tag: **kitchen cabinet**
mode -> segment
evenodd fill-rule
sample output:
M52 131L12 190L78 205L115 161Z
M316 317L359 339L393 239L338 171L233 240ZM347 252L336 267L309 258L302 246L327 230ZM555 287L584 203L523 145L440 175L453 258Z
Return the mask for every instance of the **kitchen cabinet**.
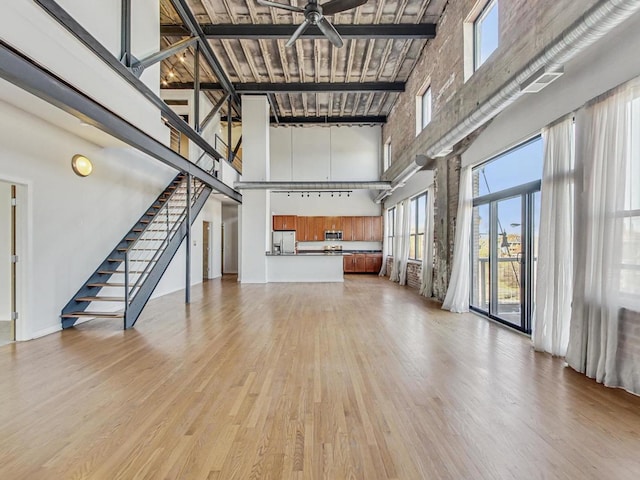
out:
M296 237L297 241L307 241L307 219L310 217L297 216L296 233Z
M353 241L361 241L365 239L364 229L365 229L365 217L360 216L356 217L353 217Z
M355 271L355 265L353 255L343 256L343 267L344 273L354 273Z
M353 234L353 217L349 216L345 216L340 218L342 218L342 222L343 240L346 241L354 241Z
M354 254L355 272L358 273L362 273L366 272L366 255L364 254Z
M382 216L371 216L369 217L365 217L364 224L364 241L383 241Z
M343 263L344 273L378 273L382 264L382 254L370 254L357 253L343 257Z
M324 241L325 221L325 217L317 216L312 217L307 217L306 241Z
M343 229L342 217L332 216L324 217L324 230L333 231L338 231Z
M382 266L382 254L376 254L365 254L365 271L368 273L378 273Z
M292 230L296 230L296 223L297 217L290 215L273 215L273 231Z

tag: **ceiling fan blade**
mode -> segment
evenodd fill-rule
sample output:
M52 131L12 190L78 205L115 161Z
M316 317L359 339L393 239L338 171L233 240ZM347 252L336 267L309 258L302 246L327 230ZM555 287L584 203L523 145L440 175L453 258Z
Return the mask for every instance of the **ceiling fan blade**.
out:
M311 22L309 20L305 19L305 20L296 30L287 42L286 45L288 47L292 46L295 42L304 32L307 29Z
M341 48L343 45L343 41L341 37L335 28L326 18L322 17L318 22L317 25L322 32L329 40L332 44L338 48Z
M330 0L330 1L321 5L322 9L324 15L332 15L344 11L355 8L362 5L367 3L368 0Z
M294 12L303 13L304 9L300 7L287 4L284 4L267 0L257 0L257 3L264 6L272 7L287 10Z

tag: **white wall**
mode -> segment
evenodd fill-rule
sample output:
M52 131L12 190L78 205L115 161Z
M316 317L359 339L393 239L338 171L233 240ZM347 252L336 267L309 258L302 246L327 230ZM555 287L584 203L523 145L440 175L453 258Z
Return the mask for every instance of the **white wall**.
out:
M272 181L379 181L381 155L381 127L335 126L327 127L316 126L312 127L270 127L270 165ZM348 198L345 193L340 197L336 195L311 193L309 197L291 194L271 192L271 214L285 214L309 216L346 216L351 215L372 216L381 214L381 207L373 202L377 192L366 190L354 190Z
M212 245L210 263L210 278L216 278L220 276L220 235L219 230L221 219L221 203L217 200L210 197L198 216L192 224L191 237L191 286L202 283L203 259L203 222L208 221L212 223ZM181 245L153 293L152 298L168 294L185 288L186 282L186 238Z
M159 111L149 101L81 43L34 2L3 2L3 12L0 16L0 30L5 41L67 81L94 99L125 118L150 135L163 142L167 141L167 131L160 119ZM114 55L119 56L120 0L107 0L99 2L89 2L81 0L61 0L60 4L91 33L99 39ZM159 31L159 2L155 0L136 0L133 7L132 30L133 34L132 47L135 54L139 59L158 50L160 42ZM152 90L159 93L159 64L145 70L141 78Z
M11 184L0 181L0 320L9 320L11 312L11 261L10 257L11 253Z
M224 225L224 250L223 269L224 273L237 274L238 272L238 206L232 205L222 205L222 221Z
M354 190L348 198L344 193L340 198L336 193L333 198L328 194L323 192L320 198L317 193L302 197L298 194L292 194L288 197L286 193L271 192L271 207L272 215L284 214L289 215L314 216L371 216L380 215L381 207L373 201L375 197L375 191L369 190Z
M270 164L272 181L379 181L381 155L381 128L377 126L369 127L347 126L333 126L329 127L316 126L312 127L270 127Z
M577 109L589 100L626 81L640 75L640 63L637 59L640 48L640 14L636 14L616 30L594 44L578 57L565 66L565 74L556 81L537 94L527 94L493 120L462 156L462 165L470 165L484 161L540 132L541 129L559 118Z

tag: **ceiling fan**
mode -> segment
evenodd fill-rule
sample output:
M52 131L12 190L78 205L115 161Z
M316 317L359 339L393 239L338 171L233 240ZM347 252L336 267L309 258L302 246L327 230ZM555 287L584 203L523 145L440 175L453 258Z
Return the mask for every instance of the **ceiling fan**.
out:
M332 44L339 48L343 46L343 41L339 34L333 25L324 17L355 8L366 3L369 0L331 0L323 4L319 4L317 0L309 0L304 8L297 6L290 5L267 0L257 0L258 4L291 11L304 14L305 20L297 29L285 45L290 47L304 32L311 25L316 25Z

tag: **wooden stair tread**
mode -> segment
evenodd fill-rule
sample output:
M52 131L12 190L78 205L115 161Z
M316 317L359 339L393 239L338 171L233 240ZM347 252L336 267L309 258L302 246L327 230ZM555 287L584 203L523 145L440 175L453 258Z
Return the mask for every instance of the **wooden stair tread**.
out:
M126 285L123 283L118 282L112 283L108 283L104 282L106 283L90 283L86 286L91 288L94 287L123 287Z
M96 273L101 274L125 274L124 270L100 270ZM146 272L142 271L131 271L130 269L129 273L132 274L142 274Z
M79 297L75 299L75 301L80 302L91 302L95 301L110 302L124 302L124 297L99 296L87 296L85 297Z
M84 311L80 312L73 312L61 315L61 318L67 318L88 317L113 318L124 318L124 312L89 312Z

